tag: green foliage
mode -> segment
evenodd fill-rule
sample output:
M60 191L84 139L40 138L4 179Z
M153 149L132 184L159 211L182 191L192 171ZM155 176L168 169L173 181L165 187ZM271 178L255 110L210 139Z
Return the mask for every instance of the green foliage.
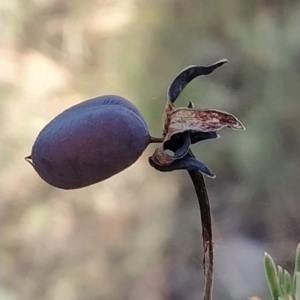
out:
M265 253L264 262L265 272L268 283L269 289L273 300L300 300L300 243L299 243L296 251L295 266L294 273L292 278L288 271L279 266L277 268L272 257L267 253Z

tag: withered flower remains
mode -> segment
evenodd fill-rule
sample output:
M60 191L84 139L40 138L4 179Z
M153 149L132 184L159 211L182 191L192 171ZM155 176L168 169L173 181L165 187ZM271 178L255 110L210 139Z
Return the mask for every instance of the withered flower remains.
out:
M191 101L186 107L175 108L174 103L188 83L198 76L203 75L207 75L211 73L216 69L228 61L224 59L206 67L193 65L186 68L180 72L171 84L167 93L167 100L163 131L163 140L161 144L155 151L153 155L148 159L151 166L160 171L164 172L182 169L191 170L198 170L210 177L216 177L206 165L194 158L190 151L190 145L208 139L218 138L218 134L216 132L224 127L228 127L234 129L245 129L242 123L233 115L229 113L213 109L196 109Z

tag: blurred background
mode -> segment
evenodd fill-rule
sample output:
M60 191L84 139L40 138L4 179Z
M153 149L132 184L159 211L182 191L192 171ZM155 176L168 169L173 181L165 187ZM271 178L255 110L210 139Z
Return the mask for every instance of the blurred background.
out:
M202 298L202 247L199 211L193 187L186 172L160 173L149 166L147 160L156 147L152 144L133 166L110 179L90 187L72 191L59 190L44 183L25 160L39 131L56 115L73 104L98 95L109 94L121 95L136 104L147 120L152 135L160 137L167 87L180 70L191 64L207 65L226 57L230 62L211 75L197 79L185 90L177 104L184 107L190 99L198 108L215 108L233 113L245 124L247 131L221 130L221 139L202 142L193 147L195 154L217 174L216 179L206 179L212 212L216 259L214 293L214 299L242 300L254 295L268 299L263 270L263 252L268 251L277 262L292 271L295 250L300 238L300 124L300 1L261 1L135 0L13 0L1 2L1 128L2 139L0 220L2 232L1 255L1 300L113 300L193 300Z

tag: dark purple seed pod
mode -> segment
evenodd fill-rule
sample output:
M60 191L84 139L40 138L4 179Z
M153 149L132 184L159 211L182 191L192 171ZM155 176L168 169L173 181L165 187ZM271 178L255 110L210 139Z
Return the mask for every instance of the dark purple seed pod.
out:
M144 151L150 141L150 137L147 125L140 112L132 103L121 97L113 95L107 95L85 101L70 108L61 113L45 126L38 136L33 146L31 155L26 158L32 165L41 178L53 186L64 189L74 189L84 187L104 180L122 171L134 163Z

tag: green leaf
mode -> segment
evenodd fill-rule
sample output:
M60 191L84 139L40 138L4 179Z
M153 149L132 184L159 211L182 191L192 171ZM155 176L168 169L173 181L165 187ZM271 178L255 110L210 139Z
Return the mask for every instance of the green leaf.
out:
M300 300L300 272L295 272L294 276L295 280L295 300ZM299 249L299 246L298 247Z
M300 242L297 247L296 253L295 264L295 273L298 272L300 272Z
M284 291L283 289L285 296L291 296L292 294L292 284L291 277L288 271L284 270Z
M277 275L279 282L280 287L281 289L282 295L284 295L284 272L282 267L281 266L277 266Z
M272 258L269 254L265 252L264 259L264 264L265 272L268 283L269 289L272 296L273 300L278 300L278 298L283 296L281 290L279 280L277 273L276 267L274 262Z
M300 243L299 243L296 250L295 265L293 280L293 290L295 293L296 296L296 284L297 278L296 274L299 273L300 273ZM298 283L298 290L300 290L300 287ZM300 300L300 298L298 299Z

